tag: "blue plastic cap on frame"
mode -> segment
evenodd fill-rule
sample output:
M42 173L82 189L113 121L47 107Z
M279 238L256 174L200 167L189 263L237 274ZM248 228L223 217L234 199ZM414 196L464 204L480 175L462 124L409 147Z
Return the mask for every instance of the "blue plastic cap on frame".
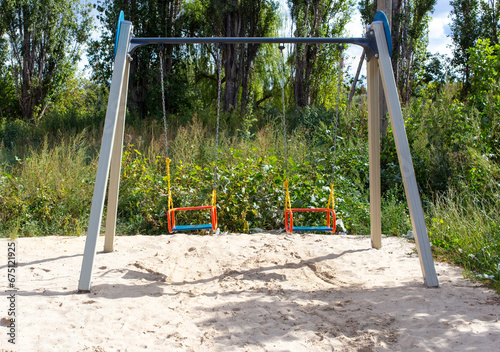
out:
M121 10L119 15L117 29L115 37L115 43L114 48L113 61L114 61L116 54L118 42L119 34L120 32L121 22L124 21L124 12L122 11Z
M380 11L378 11L375 15L373 21L374 22L379 21L383 22L385 35L386 37L388 48L389 54L392 58L392 44L391 33L389 25L388 20L384 12Z

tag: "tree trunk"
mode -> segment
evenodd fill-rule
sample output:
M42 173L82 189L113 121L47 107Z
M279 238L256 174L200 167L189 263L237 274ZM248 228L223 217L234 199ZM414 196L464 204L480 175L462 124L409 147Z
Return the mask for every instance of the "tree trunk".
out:
M259 45L257 44L248 44L247 47L246 61L243 62L243 67L244 67L241 86L242 86L241 102L241 106L242 114L245 113L249 103L248 99L249 95L249 85L250 77L251 73L252 63L256 56L258 51Z
M308 99L307 84L305 81L305 57L304 59L305 54L301 55L300 52L300 45L296 44L296 53L295 76L294 92L295 102L296 106L300 108L301 107L307 106L310 99ZM304 51L304 53L307 49L307 45Z
M18 62L21 70L20 102L21 112L24 120L32 120L33 112L31 108L31 96L30 92L31 80L30 64L31 60L29 56L31 52L30 48L29 48L31 40L30 39L30 30L28 21L24 21L24 23L20 24L19 28L22 28L21 36L23 37L22 48L23 48L21 52L22 56L22 62ZM27 7L23 7L23 20L25 16L26 17L29 10Z
M233 44L225 44L223 52L223 57L225 72L225 86L223 102L223 111L231 111L238 108L238 98L239 88L237 84L238 78L238 59L239 49L237 45ZM225 37L235 37L239 35L241 21L235 12L227 13L226 20Z
M393 52L392 59L392 65L396 83L398 82L400 74L398 65L398 61L401 56L401 34L400 30L401 28L402 4L402 0L393 0L392 7L392 23L391 27L392 45Z

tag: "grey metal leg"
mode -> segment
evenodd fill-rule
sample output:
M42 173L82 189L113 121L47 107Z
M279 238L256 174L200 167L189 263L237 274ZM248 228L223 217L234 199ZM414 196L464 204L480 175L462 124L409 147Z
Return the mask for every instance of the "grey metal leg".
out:
M122 84L121 101L119 109L118 118L112 154L110 175L108 195L106 226L105 235L104 252L112 252L114 249L114 241L116 226L120 179L122 155L123 149L124 131L127 100L128 85L128 81L130 65L128 60L127 60L124 84Z
M425 285L429 287L438 287L439 283L437 278L426 227L424 215L419 194L413 165L403 119L398 93L397 91L383 26L382 22L375 22L371 25L374 30L379 51L379 55L378 62L390 116L390 120L396 145L397 153L409 208L410 215L414 233Z
M128 84L127 70L128 62L127 55L132 26L131 22L123 21L121 25L109 97L104 129L93 197L81 271L78 289L81 291L90 291L94 260L96 253L96 247L101 225L102 216L111 160L113 146L117 128L119 110L122 100L126 98L122 94L124 89L123 86Z

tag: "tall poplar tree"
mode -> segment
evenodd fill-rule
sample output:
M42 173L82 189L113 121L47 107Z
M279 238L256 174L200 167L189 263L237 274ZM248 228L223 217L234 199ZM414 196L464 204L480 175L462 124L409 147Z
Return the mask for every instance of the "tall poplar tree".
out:
M79 0L3 0L0 5L1 19L1 27L5 30L10 56L9 70L12 74L12 79L15 89L15 94L23 120L38 122L44 113L68 79L75 71L76 65L80 58L80 49L89 36L91 25L90 8L80 4Z
M92 40L88 48L89 63L93 70L93 79L98 82L107 85L111 78L116 28L119 13L123 10L125 15L125 19L133 23L134 35L138 37L182 37L182 23L179 19L182 11L183 0L98 0L96 8L99 13L98 18L101 24L101 35L99 39ZM137 49L130 64L129 98L127 102L130 112L142 118L159 115L161 107L161 94L159 68L159 54L162 49L165 59L163 68L166 88L166 101L167 109L172 112L184 109L190 105L189 95L187 91L187 81L183 58L185 54L180 45L150 46Z
M452 21L450 25L452 42L454 46L452 63L461 75L463 83L462 95L466 96L470 89L470 56L469 49L474 46L481 33L481 25L479 16L480 12L480 5L479 0L453 0L449 3L452 5L451 16Z
M415 79L417 67L422 66L426 58L428 39L428 28L430 20L430 13L432 12L437 0L396 0L393 3L392 40L393 44L393 56L392 60L395 77L403 103L408 103L412 95Z
M288 2L295 27L294 37L340 37L344 30L351 17L352 9L354 3L350 0L289 0ZM313 104L316 100L320 86L326 83L324 79L330 79L332 69L336 66L335 62L338 58L339 52L336 46L313 44L295 44L294 49L294 90L295 106L302 107Z
M481 0L481 6L480 4L481 12L480 18L481 32L481 38L485 39L489 39L490 43L495 44L499 44L499 37L500 6L500 2L497 0Z
M190 36L243 37L269 37L276 28L278 3L273 0L198 0L189 5L186 14ZM222 49L222 64L224 71L224 88L222 100L222 107L224 111L231 111L239 108L242 113L246 110L249 100L251 81L251 75L255 61L262 44L254 43L250 44L223 44ZM216 56L212 49L211 54Z

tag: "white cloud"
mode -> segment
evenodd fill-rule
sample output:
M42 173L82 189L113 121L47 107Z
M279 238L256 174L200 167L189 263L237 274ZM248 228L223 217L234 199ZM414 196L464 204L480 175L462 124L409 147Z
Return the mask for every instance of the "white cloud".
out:
M363 27L361 19L361 15L359 11L355 10L350 22L348 23L346 27L348 36L353 37L362 37L364 34L365 29Z
M447 33L449 33L449 24L450 20L448 17L449 12L445 12L440 14L437 16L433 16L431 21L429 25L429 40L428 51L432 53L447 54L445 55L451 56L452 54L451 48L448 47L452 44L450 37L447 37Z
M350 75L354 76L363 50L362 48L356 45L350 45L346 51L346 55L345 64L348 71ZM363 37L365 29L362 24L360 11L355 10L352 17L350 22L346 25L347 33L347 37ZM364 64L360 75L365 75L366 73L365 65Z

